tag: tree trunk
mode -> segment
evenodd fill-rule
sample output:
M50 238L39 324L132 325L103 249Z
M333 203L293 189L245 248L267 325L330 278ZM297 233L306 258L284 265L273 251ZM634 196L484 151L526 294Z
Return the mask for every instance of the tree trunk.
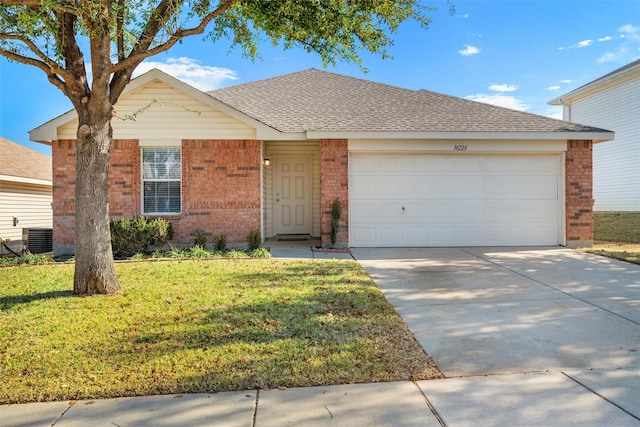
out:
M111 108L96 115L95 109L88 108L78 111L80 123L77 136L76 157L75 216L75 262L74 295L111 294L118 292L121 286L116 276L110 237L108 194L108 178L110 159L110 148L112 143Z

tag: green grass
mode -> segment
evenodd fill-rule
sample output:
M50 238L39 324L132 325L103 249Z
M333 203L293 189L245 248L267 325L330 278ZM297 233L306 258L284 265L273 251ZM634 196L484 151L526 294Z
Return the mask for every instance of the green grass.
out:
M640 264L640 244L621 243L596 241L592 248L585 248L584 251L598 255L604 256L636 264Z
M597 212L594 215L594 241L627 243L635 243L640 244L640 213L632 212L611 213Z
M608 212L596 212L594 215L594 244L592 248L588 248L582 249L586 252L637 264L640 264L640 213L632 212L622 212L618 213Z
M116 269L123 288L119 295L80 298L72 295L73 264L0 268L0 403L11 403L174 393L202 392L436 378L441 374L364 271L353 261L324 261L223 259L202 261L186 260L118 263Z

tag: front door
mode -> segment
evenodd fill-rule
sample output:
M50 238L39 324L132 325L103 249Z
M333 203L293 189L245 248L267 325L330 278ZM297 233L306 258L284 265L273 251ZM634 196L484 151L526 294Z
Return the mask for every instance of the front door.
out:
M306 157L279 157L275 162L275 208L276 234L311 234L312 228L312 213L311 176L311 159Z

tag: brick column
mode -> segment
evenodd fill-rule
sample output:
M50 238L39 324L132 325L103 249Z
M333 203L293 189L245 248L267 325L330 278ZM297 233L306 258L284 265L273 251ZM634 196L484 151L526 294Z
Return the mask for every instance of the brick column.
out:
M565 164L566 204L566 247L589 247L593 245L593 210L592 175L592 140L568 140Z
M53 199L52 203L53 215L53 251L55 255L62 255L74 253L75 241L75 192L76 140L57 140L52 142L53 192Z
M337 238L336 246L341 247L349 247L348 234L348 141L345 139L324 139L320 141L320 176L321 198L320 202L321 216L321 238L322 246L327 248L331 243L330 237L331 223L331 207L334 201L338 198L342 206L342 216Z

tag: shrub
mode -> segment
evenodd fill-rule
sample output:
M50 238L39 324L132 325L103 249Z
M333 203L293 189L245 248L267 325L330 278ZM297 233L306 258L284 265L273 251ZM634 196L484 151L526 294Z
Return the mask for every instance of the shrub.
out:
M223 234L218 234L213 236L213 239L214 249L218 251L223 252L226 250L227 242L227 238L226 234L222 233Z
M232 250L227 252L223 255L227 258L247 258L248 256L246 252L239 250Z
M254 229L249 232L247 236L247 250L250 252L260 248L262 243L260 231L256 229Z
M165 245L173 236L173 226L168 220L161 218L149 218L143 216L133 219L129 219L111 220L110 225L112 244L114 256L121 257L130 257L138 253L149 253L152 247L160 247Z
M194 246L194 247L190 249L188 256L191 258L207 258L212 257L212 254L201 246Z
M180 259L187 258L189 257L189 253L185 250L174 246L172 246L170 251L166 252L165 255L166 258L173 258Z
M16 257L10 257L0 258L0 266L5 266L30 265L38 265L45 264L51 262L50 258L48 256L41 254L32 254L28 251L20 256Z
M267 248L262 247L249 252L249 256L253 258L272 258L271 254L270 253Z
M204 231L200 230L195 231L194 240L194 247L196 247L205 248L207 243L207 239Z

